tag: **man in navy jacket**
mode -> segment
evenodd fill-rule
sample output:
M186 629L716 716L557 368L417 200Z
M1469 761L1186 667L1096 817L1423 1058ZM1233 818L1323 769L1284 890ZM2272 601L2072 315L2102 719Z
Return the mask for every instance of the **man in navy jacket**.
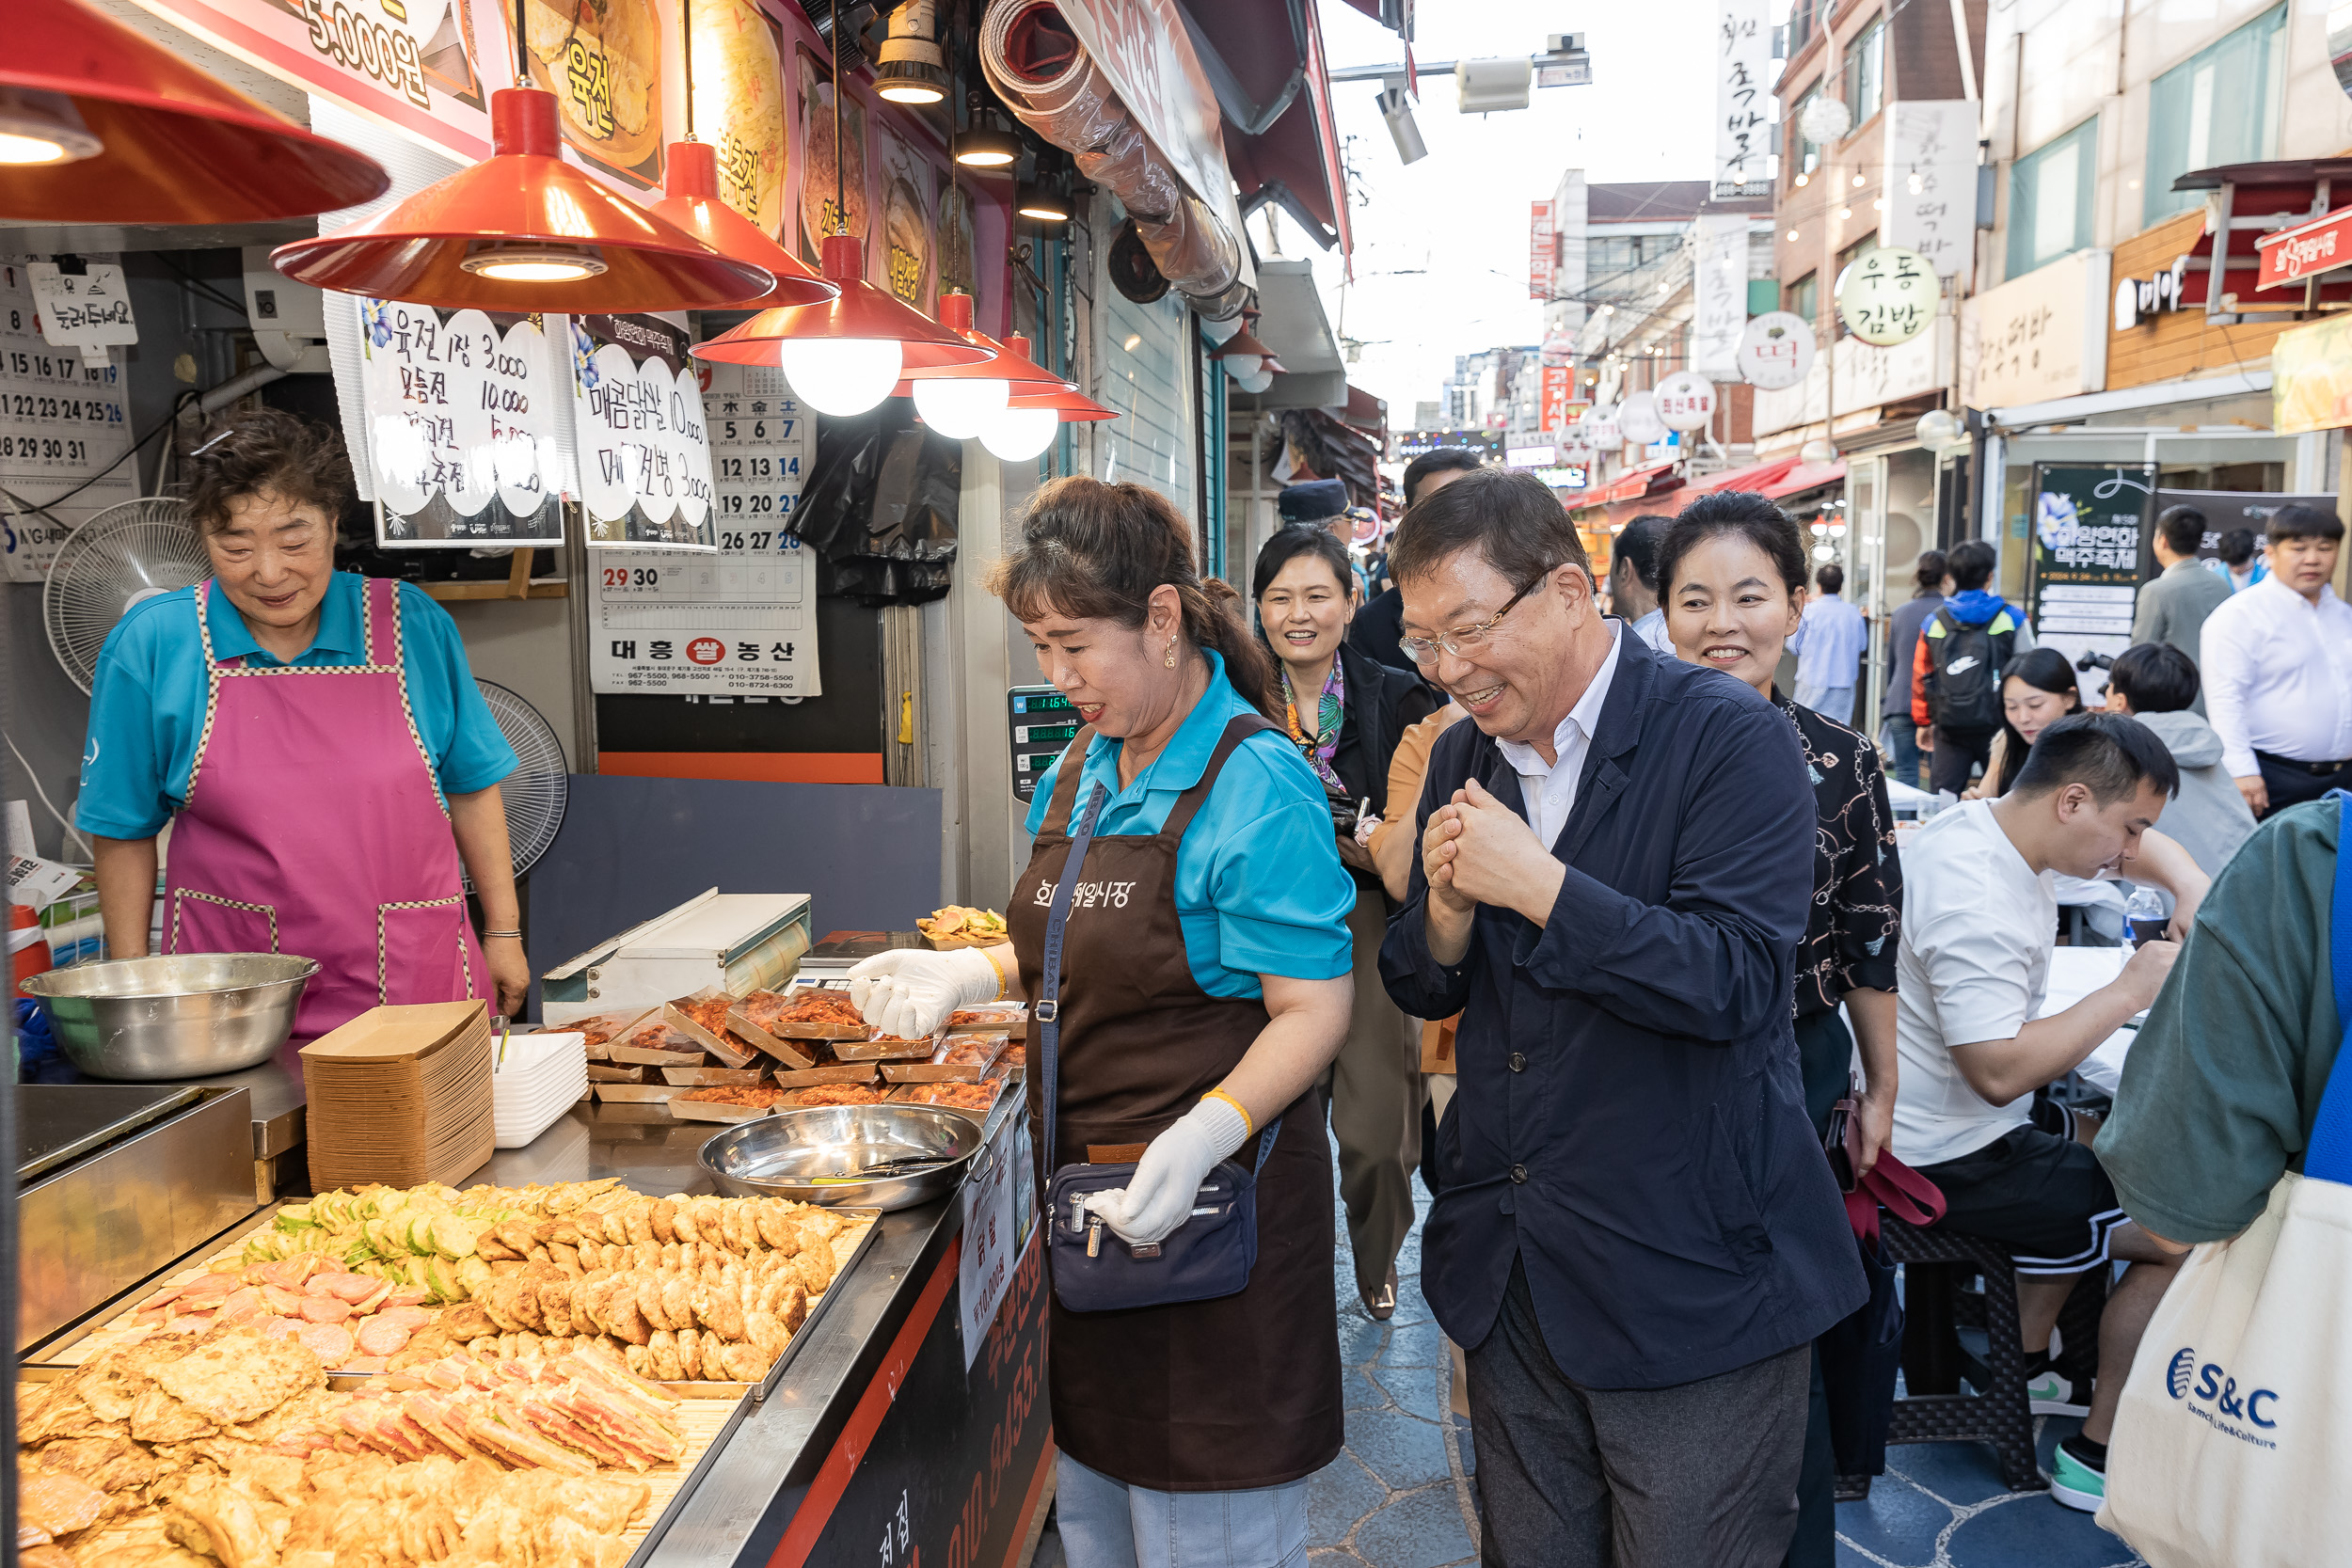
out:
M1438 1136L1442 1186L1424 1236L1423 1290L1447 1335L1466 1348L1488 1563L1597 1568L1772 1568L1792 1536L1809 1383L1809 1341L1862 1304L1867 1292L1836 1189L1804 1111L1791 1022L1792 962L1812 892L1816 806L1793 729L1743 682L1661 656L1596 608L1588 561L1560 504L1533 475L1489 468L1461 477L1406 516L1391 556L1419 667L1470 713L1437 743L1419 809L1423 854L1381 954L1390 994L1415 1017L1461 1013L1458 1091Z

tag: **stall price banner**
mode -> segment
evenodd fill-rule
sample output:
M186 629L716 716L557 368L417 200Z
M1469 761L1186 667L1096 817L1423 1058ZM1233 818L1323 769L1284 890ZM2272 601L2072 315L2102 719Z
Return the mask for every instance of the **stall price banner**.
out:
M1904 100L1890 105L1884 119L1885 207L1880 237L1884 245L1917 252L1936 274L1954 279L1956 292L1965 293L1974 277L1979 105L1973 101Z
M1530 298L1546 299L1549 298L1556 258L1556 243L1552 202L1547 200L1531 202L1530 235L1529 292Z
M563 543L562 499L575 487L564 467L556 422L563 413L544 319L468 309L450 313L406 302L362 299L358 305L366 452L377 497L377 543L388 547L557 546ZM555 317L554 331L564 334L564 317Z
M1041 1238L1025 1246L977 1357L968 1366L961 1344L958 1258L942 1258L842 1433L804 1494L779 1506L790 1514L769 1568L994 1568L1016 1555L1053 1462L1046 1379L1046 1301Z
M1716 41L1716 150L1713 196L1718 198L1769 196L1772 188L1767 170L1773 141L1766 110L1772 84L1772 30L1765 0L1725 0L1720 12Z
M710 550L716 547L711 513L714 484L709 441L698 375L689 356L686 330L650 315L586 315L569 319L576 439L588 546Z
M121 365L111 360L89 365L76 349L53 347L45 339L29 276L30 257L0 257L0 556L8 581L41 581L66 533L96 513L138 494Z
M816 443L810 418L792 398L781 371L714 363L701 368L713 451L717 552L711 555L613 549L600 551L592 562L591 686L598 693L675 693L798 698L820 695L814 556L790 527Z
M2092 467L2037 467L2034 488L2033 551L2027 607L2038 644L2053 646L2074 661L2087 653L2117 655L2130 645L2145 531L2155 479L2153 468L2133 465ZM2095 684L2085 680L2086 701Z

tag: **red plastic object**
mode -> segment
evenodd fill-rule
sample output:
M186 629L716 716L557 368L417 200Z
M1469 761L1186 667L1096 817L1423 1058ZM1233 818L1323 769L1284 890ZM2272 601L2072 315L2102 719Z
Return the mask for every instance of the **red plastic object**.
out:
M902 343L903 364L907 370L980 363L991 354L863 279L863 243L854 235L833 235L822 241L821 277L840 287L839 297L820 304L766 309L720 337L693 346L694 357L710 361L771 366L780 364L781 343L790 339L897 340Z
M77 161L0 167L0 217L25 222L141 224L224 224L292 218L358 204L382 195L390 179L376 162L352 148L319 136L213 78L138 32L73 0L8 0L0 87L63 95L103 150Z
M775 277L774 288L738 305L769 308L818 304L838 296L839 287L822 278L762 230L731 208L718 193L715 147L706 142L685 141L669 145L664 168L664 198L653 205L650 212L724 256L759 266Z
M32 975L49 971L53 966L53 955L36 911L30 906L11 903L9 943L11 972L11 995L22 996L22 982Z
M978 362L911 370L893 395L912 396L911 382L921 379L1003 379L1011 384L1015 392L1065 386L1060 377L1031 360L1025 350L1017 352L973 327L973 296L960 293L946 293L939 297L939 324L988 352L989 357Z
M776 280L763 266L726 257L561 160L557 98L537 87L513 87L492 93L493 157L427 187L368 221L338 232L278 246L272 262L282 275L312 286L442 308L512 311L624 312L720 308L766 293ZM594 248L606 269L597 275L554 280L503 279L465 271L462 264L481 243Z
M1008 401L1008 407L1023 409L1050 408L1056 411L1062 422L1090 422L1117 419L1118 414L1080 393L1065 382L1053 388L1025 394L1017 388ZM1028 339L1016 335L1009 339L1009 345L1025 356L1029 348Z

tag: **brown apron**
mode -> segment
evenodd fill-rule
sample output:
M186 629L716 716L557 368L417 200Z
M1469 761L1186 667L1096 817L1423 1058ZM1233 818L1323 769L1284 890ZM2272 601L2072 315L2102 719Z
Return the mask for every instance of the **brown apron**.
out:
M1125 1483L1166 1492L1229 1491L1279 1485L1312 1474L1336 1457L1343 1439L1342 1374L1336 1335L1332 1179L1320 1092L1311 1088L1289 1108L1258 1184L1260 1252L1247 1289L1230 1297L1164 1307L1074 1315L1051 1297L1049 1382L1056 1441L1075 1459ZM1043 1175L1064 1163L1129 1161L1232 1072L1269 1021L1263 1001L1210 997L1193 977L1174 898L1178 846L1235 746L1267 721L1245 716L1228 725L1199 783L1180 796L1159 833L1092 839L1065 926L1058 1053L1057 1151L1042 1151L1041 1086L1033 1058L1027 1107ZM1038 997L1048 906L1069 853L1073 803L1092 730L1083 728L1064 756L1050 807L1014 895L1008 921L1026 996Z

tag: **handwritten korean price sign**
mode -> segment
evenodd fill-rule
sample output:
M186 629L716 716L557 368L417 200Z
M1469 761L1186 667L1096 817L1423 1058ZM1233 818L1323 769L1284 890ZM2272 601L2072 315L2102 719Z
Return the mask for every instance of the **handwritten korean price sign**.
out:
M359 308L367 448L378 501L378 541L387 547L476 547L487 545L551 546L562 544L562 496L571 487L555 433L561 405L542 319L465 310L450 313L412 303L364 299Z
M649 315L588 315L571 318L570 355L581 494L587 521L587 543L593 546L715 550L712 504L715 488L707 420L684 331Z
M1883 246L1854 261L1838 278L1836 298L1840 315L1854 337L1879 347L1903 343L1927 329L1936 317L1942 289L1933 268L1915 251Z

